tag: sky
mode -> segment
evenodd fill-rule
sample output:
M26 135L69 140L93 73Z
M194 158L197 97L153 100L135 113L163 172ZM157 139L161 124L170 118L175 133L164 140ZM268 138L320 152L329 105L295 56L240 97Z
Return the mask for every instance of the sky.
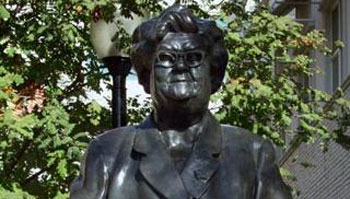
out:
M143 87L139 84L138 83L137 77L135 74L131 74L127 76L126 85L127 93L127 97L138 97L139 101L141 102L145 100L145 99L150 96L148 95L144 92ZM102 92L99 94L93 91L90 91L87 93L88 101L95 100L101 105L106 108L110 108L107 102L106 98L110 100L111 100L111 90L107 90L107 84L101 81L101 84Z

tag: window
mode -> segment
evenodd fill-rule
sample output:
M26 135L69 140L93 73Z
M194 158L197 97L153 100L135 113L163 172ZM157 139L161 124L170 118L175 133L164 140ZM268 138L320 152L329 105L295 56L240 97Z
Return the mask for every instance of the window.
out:
M330 29L331 37L330 41L332 42L332 55L331 59L332 69L332 91L334 92L341 84L341 49L336 47L335 42L341 40L341 17L340 8L341 2L339 1L335 7L332 10L330 14Z

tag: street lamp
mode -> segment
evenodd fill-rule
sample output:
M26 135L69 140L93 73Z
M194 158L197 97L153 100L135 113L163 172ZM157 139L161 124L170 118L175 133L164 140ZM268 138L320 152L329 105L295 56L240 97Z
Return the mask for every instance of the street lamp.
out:
M114 20L111 22L107 22L101 18L94 18L91 22L91 28L90 32L91 36L91 41L97 54L98 58L102 59L105 65L106 65L113 80L112 99L112 124L113 128L124 126L127 124L126 99L126 89L125 85L127 76L131 69L131 62L126 52L125 54L120 47L120 41L114 39L115 35L120 31L120 27L116 24L122 24L127 34L131 35L134 29L144 20L136 15L132 14L132 18L126 18L122 17L119 13L114 13Z

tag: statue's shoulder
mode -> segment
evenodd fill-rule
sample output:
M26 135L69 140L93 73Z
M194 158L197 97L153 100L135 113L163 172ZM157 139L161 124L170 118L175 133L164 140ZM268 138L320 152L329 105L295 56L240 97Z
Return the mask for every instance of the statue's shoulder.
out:
M255 143L259 143L263 141L264 141L264 139L258 135L254 134L248 130L240 127L228 125L221 125L221 128L225 138L237 140L241 142Z
M270 144L270 142L260 136L253 133L246 129L240 127L228 125L221 125L222 130L224 138L223 140L225 145L229 147L235 146L234 147L234 148L239 147L252 149L250 150L258 152L262 147L263 145Z
M100 142L114 142L114 143L119 141L133 137L137 130L137 127L135 126L124 126L126 127L121 127L105 131L105 132L97 136L98 137L94 138Z
M222 130L223 134L223 142L225 147L228 148L235 150L238 149L244 149L249 150L256 156L259 154L265 153L274 156L274 148L271 142L270 141L265 139L258 135L254 134L246 129L234 126L226 125L221 125Z
M95 137L91 143L89 145L89 150L93 150L94 149L99 151L99 153L104 155L105 156L116 156L115 152L116 153L120 153L122 151L126 152L127 150L131 150L131 148L133 144L133 140L137 130L135 126L128 126L124 127L121 127L109 130Z

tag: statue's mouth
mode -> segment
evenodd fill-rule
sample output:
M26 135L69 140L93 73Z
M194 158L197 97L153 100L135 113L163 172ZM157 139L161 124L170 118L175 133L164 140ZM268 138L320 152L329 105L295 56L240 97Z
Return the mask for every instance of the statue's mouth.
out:
M169 82L172 83L185 82L192 83L193 81L190 76L189 74L183 73L182 74L178 74L174 75L171 76Z
M197 82L186 80L177 80L170 83L167 92L167 96L174 100L179 101L186 101L197 96L199 87L199 85L195 83Z
M182 80L181 79L177 80L174 80L169 83L177 83L186 82L191 83L191 81L186 80Z

